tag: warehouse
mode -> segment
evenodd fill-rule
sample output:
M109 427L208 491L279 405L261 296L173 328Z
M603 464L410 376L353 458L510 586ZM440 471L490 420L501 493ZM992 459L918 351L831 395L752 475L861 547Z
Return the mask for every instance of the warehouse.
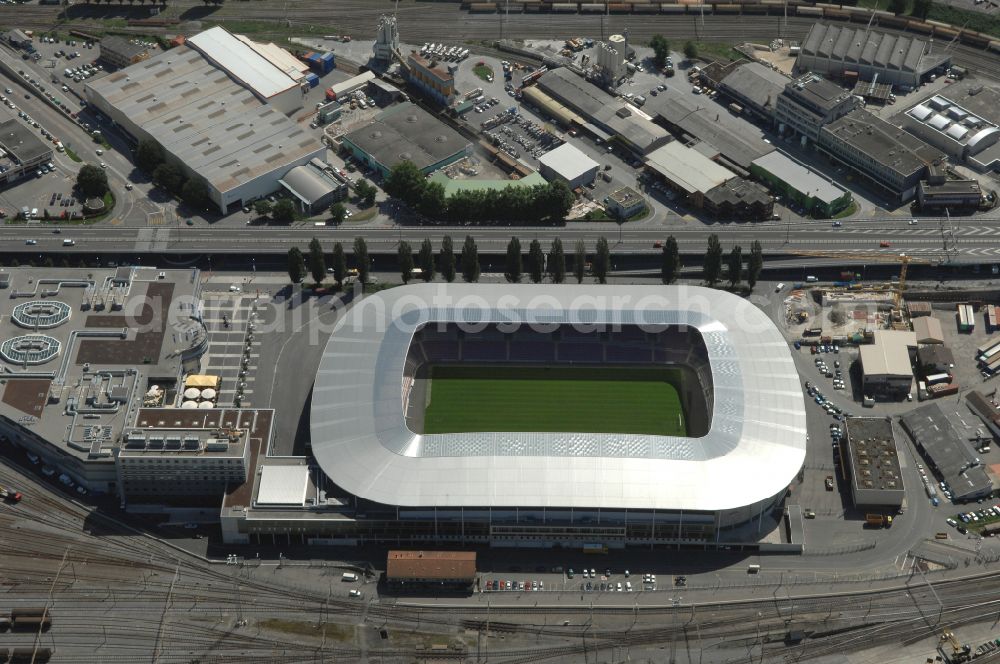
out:
M940 320L932 316L927 315L913 318L912 325L916 339L918 344L944 344L943 330Z
M449 592L471 592L476 579L476 553L472 551L410 551L390 550L387 555L386 580L388 587L395 592L418 592L422 591Z
M862 109L857 109L821 129L818 144L821 151L834 158L885 191L899 202L906 202L915 197L919 182L928 173L928 167L942 165L946 158L942 152L909 133Z
M894 511L902 505L905 494L897 446L894 436L892 423L889 418L851 418L846 419L846 441L852 496L855 507L890 508Z
M334 85L326 91L326 98L330 101L343 101L348 98L354 92L365 87L371 82L376 80L374 73L370 71L366 71L347 80Z
M862 26L815 23L802 43L795 65L797 73L816 72L837 78L854 76L863 81L877 80L882 83L908 88L918 87L924 79L934 72L943 73L950 65L952 57L943 49L937 53L933 53L933 44L920 38L885 33Z
M751 165L751 174L768 184L772 190L801 205L807 212L819 217L831 217L849 206L852 200L852 194L777 150L755 160Z
M686 196L689 202L698 209L704 207L704 197L709 191L735 177L736 175L694 149L675 141L660 148L649 155L646 161L646 168L676 191Z
M973 390L966 394L966 404L973 413L978 416L991 433L996 439L1000 440L1000 412L994 404L982 393L976 390Z
M150 57L147 48L142 45L118 36L110 36L102 39L99 44L100 53L99 59L105 63L120 69L142 61Z
M203 32L171 50L85 85L87 103L110 118L135 143L148 138L160 144L169 160L181 166L187 176L205 180L211 200L221 213L233 211L280 188L278 180L294 167L324 156L326 150L319 138L288 118L286 109L293 100L301 107L301 92L297 83L227 32L221 40L202 38ZM228 46L240 49L239 61ZM216 54L210 60L202 52ZM219 27L209 31L218 36ZM247 81L251 89L239 81Z
M291 195L299 210L309 216L325 212L334 202L344 200L348 194L348 184L345 179L336 174L330 166L318 158L315 158L308 163L291 169L279 182Z
M864 396L885 400L898 400L911 392L913 377L911 362L911 349L915 350L917 346L916 338L913 332L877 330L874 335L874 343L861 346L859 355L863 380Z
M719 91L742 106L744 110L768 123L773 121L776 109L777 100L789 80L786 76L761 63L751 62L739 66L722 79L718 87Z
M343 144L357 160L375 169L384 177L388 176L392 167L403 161L411 161L426 175L471 154L472 146L462 135L413 103L407 102L390 108L378 114L372 124L343 135Z
M539 159L540 169L543 176L549 180L559 179L565 182L572 191L594 181L597 175L600 165L580 150L570 143L565 143L559 147L546 153Z
M912 411L901 418L901 423L931 467L949 486L956 502L966 502L991 495L993 485L981 461L967 441L963 439L939 404L933 403Z
M941 150L956 160L967 160L972 165L983 170L991 168L996 157L988 156L988 163L982 163L974 158L1000 140L1000 129L992 122L971 112L943 95L935 95L908 109L902 116L903 126L912 133ZM992 150L987 155L993 155Z
M951 373L954 369L954 356L950 348L943 345L943 342L935 341L920 347L917 352L917 360L922 373L926 375L930 375L944 373ZM921 319L924 320L937 320L935 319Z
M34 174L38 166L51 160L52 156L52 149L50 144L43 141L38 134L16 119L10 119L0 124L0 149L4 153L0 158L0 165L4 168L0 175L0 183L9 183L26 176Z

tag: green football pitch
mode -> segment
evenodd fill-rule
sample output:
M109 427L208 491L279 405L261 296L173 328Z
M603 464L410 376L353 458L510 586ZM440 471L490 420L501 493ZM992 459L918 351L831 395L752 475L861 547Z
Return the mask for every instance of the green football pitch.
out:
M680 370L669 368L645 368L474 366L440 366L431 367L428 404L424 414L424 434L487 431L521 431L649 434L686 436L686 425L678 391L684 378Z

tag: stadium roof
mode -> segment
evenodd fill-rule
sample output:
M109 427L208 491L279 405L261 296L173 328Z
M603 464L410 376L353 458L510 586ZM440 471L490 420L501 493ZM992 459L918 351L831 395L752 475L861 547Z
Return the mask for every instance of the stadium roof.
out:
M695 150L676 141L667 144L651 153L647 158L647 165L689 194L699 192L703 194L735 176L736 175Z
M725 291L683 286L626 286L471 284L419 284L377 292L344 313L329 340L316 375L311 406L311 436L314 456L331 481L353 495L388 505L435 507L530 507L722 510L751 506L781 493L801 468L805 456L806 420L801 386L786 341L770 319L759 308ZM423 435L408 430L403 410L402 379L413 333L428 322L492 323L533 321L548 324L607 324L688 325L701 332L711 368L714 405L709 433L699 438L622 434L481 432Z
M223 28L217 26L187 38L186 43L192 46L217 65L266 100L299 84L271 61Z

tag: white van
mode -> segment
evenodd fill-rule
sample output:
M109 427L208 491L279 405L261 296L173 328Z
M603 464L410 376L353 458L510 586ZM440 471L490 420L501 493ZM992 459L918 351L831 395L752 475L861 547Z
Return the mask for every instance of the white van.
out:
M818 282L818 278L817 277L812 275L808 275L805 279L807 283L814 283Z
M785 284L783 283L778 283L775 288L775 292L781 292L785 286Z
M750 574L755 574L759 573L760 569L760 565L758 564L751 564L749 565L748 566L747 573Z
M342 573L342 581L347 582L355 582L358 578L357 574L349 572Z

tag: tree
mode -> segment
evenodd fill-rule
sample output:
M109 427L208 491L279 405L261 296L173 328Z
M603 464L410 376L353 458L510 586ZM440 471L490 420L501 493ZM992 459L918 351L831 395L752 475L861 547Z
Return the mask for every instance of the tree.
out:
M698 52L696 44L692 41L687 41L684 46L683 50L685 57L689 60L693 60L698 57Z
M731 250L727 260L727 277L733 289L741 280L743 263L742 258L742 250L739 245L735 245Z
M586 250L583 240L578 240L575 246L575 254L573 264L573 272L578 284L582 282L585 274Z
M301 251L296 247L292 247L288 252L288 271L289 277L292 283L299 283L304 277L306 272L304 258Z
M253 205L254 212L260 217L266 217L270 215L272 211L272 204L266 199L260 199L255 201Z
M152 179L156 184L173 193L177 193L184 182L184 175L177 166L166 162L157 165L152 174Z
M333 271L333 275L338 285L342 284L347 274L347 264L345 252L342 243L336 242L333 248L331 263L331 267Z
M505 277L508 282L516 283L520 282L522 274L522 263L521 248L519 239L515 235L508 243L505 266Z
M717 234L711 234L708 239L708 246L704 262L703 273L704 279L709 285L713 285L718 282L721 276L722 258L722 251Z
M424 190L427 183L424 175L414 163L407 159L393 166L384 182L383 188L389 195L400 199L413 208L421 201Z
M478 281L480 274L480 266L478 254L478 248L475 241L470 234L465 239L461 255L461 267L463 280L467 282L474 282Z
M671 284L675 282L679 275L681 265L678 245L676 239L671 235L667 239L663 247L663 254L662 271L661 278L664 284Z
M763 267L763 254L761 245L758 240L754 240L751 247L747 268L747 281L749 289L752 291L758 279Z
M336 202L331 205L329 210L333 224L336 225L340 225L346 217L346 207L340 202Z
M181 188L180 195L182 199L191 206L198 208L204 207L208 203L209 199L207 186L201 178L197 177L192 177L185 182Z
M456 276L456 261L453 246L453 239L449 236L444 236L438 263L439 271L448 283L453 282Z
M653 36L649 43L654 52L654 62L657 68L660 69L666 65L666 61L669 56L669 42L661 35L658 34Z
M409 243L405 241L401 241L398 248L398 262L402 280L404 284L408 284L412 277L414 266L413 252Z
M294 220L295 214L295 207L291 200L287 198L281 198L274 204L272 214L274 221L281 223L289 223Z
M419 213L429 218L439 218L443 217L446 211L447 205L444 188L442 184L437 182L428 182L423 189L420 199L416 206Z
M527 267L531 281L534 283L540 283L543 278L545 258L541 245L537 239L530 242L527 263Z
M602 236L597 240L596 250L593 262L592 272L601 284L607 284L607 276L610 266L610 254L607 239Z
M911 15L920 19L926 19L932 8L933 4L932 0L913 0L913 6L911 10Z
M376 188L364 179L359 179L355 186L355 192L358 197L365 206L369 207L374 204L376 195Z
M553 283L560 284L565 280L566 268L565 254L562 244L561 239L557 237L553 241L550 248L547 264L548 272Z
M906 9L908 4L907 0L889 0L888 10L894 14L898 15L904 13Z
M80 170L77 175L76 184L80 191L87 197L103 197L108 190L108 182L106 174L104 170L91 164L86 164Z
M362 285L368 283L370 272L370 261L366 243L363 237L358 237L354 239L353 249L354 257L358 271L358 279Z
M315 284L319 285L325 277L326 271L326 266L325 259L322 247L318 238L313 237L309 245L309 258L308 262L309 270Z
M137 146L135 154L136 163L141 170L149 174L153 173L157 167L165 161L165 157L162 147L154 140L145 139L140 141Z
M420 277L426 282L429 282L433 280L435 272L433 249L432 243L429 239L425 238L422 242L420 250L418 254L417 264L421 271Z

